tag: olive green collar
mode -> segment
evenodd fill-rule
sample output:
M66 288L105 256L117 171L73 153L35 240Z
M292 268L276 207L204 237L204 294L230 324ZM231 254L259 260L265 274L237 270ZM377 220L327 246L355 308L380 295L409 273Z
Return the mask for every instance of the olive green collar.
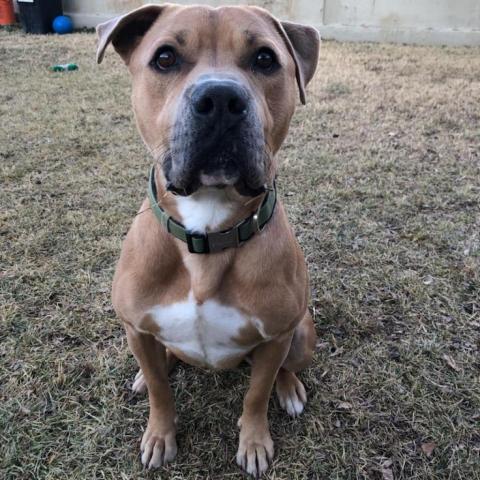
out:
M155 181L155 166L151 167L148 186L148 196L152 210L158 220L168 232L183 242L187 243L189 252L199 254L216 253L228 248L235 248L242 245L257 233L261 232L272 216L275 208L277 196L275 182L272 189L268 190L262 203L256 212L245 219L232 228L218 232L209 232L205 234L199 234L188 231L182 224L174 219L164 210L160 207L157 196L157 191Z

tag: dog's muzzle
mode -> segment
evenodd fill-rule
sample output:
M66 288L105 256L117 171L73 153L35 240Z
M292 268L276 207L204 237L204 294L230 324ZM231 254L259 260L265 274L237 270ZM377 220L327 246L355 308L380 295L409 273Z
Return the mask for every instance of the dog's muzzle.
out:
M164 161L164 170L169 190L182 195L189 195L202 186L224 187L232 184L242 194L254 196L264 191L266 162L265 143L262 126L257 114L255 103L249 90L238 81L229 77L202 76L185 91L177 117L171 142L170 153Z

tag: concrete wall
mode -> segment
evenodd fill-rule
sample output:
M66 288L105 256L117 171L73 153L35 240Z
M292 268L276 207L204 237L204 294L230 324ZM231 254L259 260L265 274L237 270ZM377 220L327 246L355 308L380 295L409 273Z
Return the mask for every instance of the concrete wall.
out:
M323 24L320 28L326 37L331 37L343 40L366 40L429 44L470 45L480 45L480 0L324 0L324 11Z
M318 28L324 38L357 41L377 41L431 44L466 45L480 45L480 0L194 0L175 0L183 4L207 4L215 6L233 4L247 4L264 6L280 18L308 23ZM94 26L99 22L147 3L162 3L145 0L63 0L65 12L71 16L77 26Z

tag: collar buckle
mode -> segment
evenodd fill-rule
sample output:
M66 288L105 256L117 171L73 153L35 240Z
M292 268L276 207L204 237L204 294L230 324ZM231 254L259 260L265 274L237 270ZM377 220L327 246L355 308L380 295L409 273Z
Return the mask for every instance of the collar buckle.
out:
M185 231L186 242L188 247L188 251L191 253L210 253L209 247L209 243L206 235L193 233L188 231ZM201 241L204 247L203 249L199 249L194 243L194 240Z
M220 252L228 248L235 248L240 246L243 242L240 241L238 227L233 228L222 232L210 232L206 234L198 234L186 231L185 235L189 253L215 253Z

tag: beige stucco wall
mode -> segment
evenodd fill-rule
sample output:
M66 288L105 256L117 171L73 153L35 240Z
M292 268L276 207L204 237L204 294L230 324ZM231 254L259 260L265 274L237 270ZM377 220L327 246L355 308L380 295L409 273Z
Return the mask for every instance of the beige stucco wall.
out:
M480 0L248 0L176 0L179 4L208 4L214 6L234 4L247 4L264 6L280 18L308 23L318 28L324 38L334 38L342 40L383 41L430 44L469 45L480 45ZM99 22L147 3L162 3L143 0L63 0L64 11L73 17L76 26L94 26Z
M465 45L480 45L480 0L324 0L323 32L325 36L333 36L339 39L353 40L357 39L364 40L392 41L410 43Z
M229 5L255 5L264 7L280 18L296 20L300 21L310 18L310 23L321 24L323 16L323 0L197 0L193 1L185 0L172 0L171 3L186 4L202 4L214 6ZM115 14L123 13L148 3L162 3L161 1L135 0L63 0L64 11L75 16L91 16L92 20L96 17L101 18Z

